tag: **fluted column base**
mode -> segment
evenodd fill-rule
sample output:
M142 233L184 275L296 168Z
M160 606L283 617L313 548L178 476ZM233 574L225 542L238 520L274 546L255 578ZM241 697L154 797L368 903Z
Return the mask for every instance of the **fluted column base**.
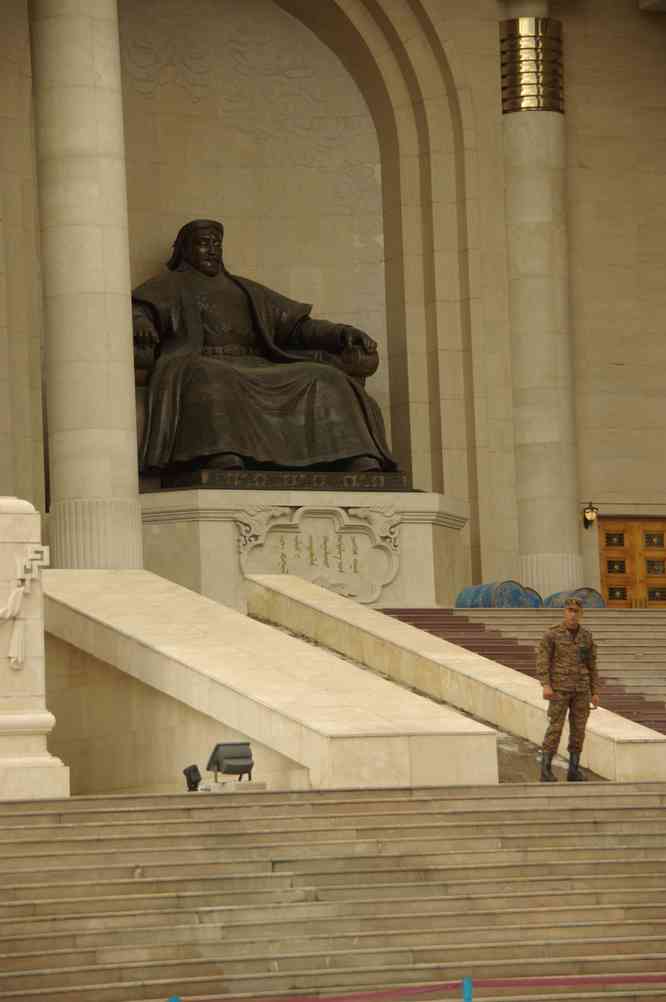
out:
M553 593L582 587L584 582L582 557L575 553L542 553L521 555L521 583L537 591L544 599Z
M75 499L55 502L52 507L50 523L50 533L53 566L61 568L114 569L138 569L142 567L141 524L141 512L138 499L119 498L115 499Z

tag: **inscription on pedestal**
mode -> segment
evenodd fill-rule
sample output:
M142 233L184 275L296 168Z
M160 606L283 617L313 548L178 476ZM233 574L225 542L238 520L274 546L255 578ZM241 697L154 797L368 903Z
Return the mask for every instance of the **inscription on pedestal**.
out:
M380 472L360 473L266 470L245 470L231 471L202 469L202 470L163 474L161 478L161 490L186 489L262 490L277 491L291 490L312 491L375 491L396 492L411 491L411 484L407 474L400 472Z
M307 507L296 509L274 507L250 509L236 512L236 521L239 528L239 546L241 566L244 574L293 574L363 603L370 603L377 600L383 588L396 577L399 567L399 517L393 509L376 508L352 509Z

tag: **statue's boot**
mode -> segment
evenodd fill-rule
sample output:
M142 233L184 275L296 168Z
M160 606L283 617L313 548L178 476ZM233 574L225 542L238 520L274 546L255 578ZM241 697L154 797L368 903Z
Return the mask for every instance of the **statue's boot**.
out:
M344 465L345 472L375 472L381 470L381 466L379 461L375 457L367 455L361 455L351 459Z
M541 767L540 782L558 782L552 770L552 761L554 756L553 753L542 752L541 761Z
M580 769L579 767L580 753L570 752L569 759L569 766L567 776L567 780L570 782L582 782L586 781L586 777Z
M241 456L233 453L221 453L211 457L206 464L208 468L223 470L236 470L245 468L245 462Z

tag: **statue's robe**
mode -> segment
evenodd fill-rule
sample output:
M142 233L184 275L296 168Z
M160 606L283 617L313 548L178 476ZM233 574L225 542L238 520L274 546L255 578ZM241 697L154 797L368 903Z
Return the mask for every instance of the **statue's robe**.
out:
M139 462L142 470L161 469L222 453L235 453L254 462L292 468L328 465L360 455L374 456L385 471L396 467L387 445L381 411L359 382L325 360L329 346L346 326L310 319L311 306L292 300L251 280L227 274L211 278L187 267L148 280L133 292L134 310L149 316L159 334L158 357L149 381L145 432ZM247 322L229 326L225 317L247 315ZM308 350L320 337L323 351Z

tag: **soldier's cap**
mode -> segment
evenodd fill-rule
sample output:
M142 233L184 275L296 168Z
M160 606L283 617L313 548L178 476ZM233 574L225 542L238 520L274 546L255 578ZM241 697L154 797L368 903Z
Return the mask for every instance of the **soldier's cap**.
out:
M583 606L580 600L572 597L566 600L564 604L564 608L574 608L578 610L582 610Z

